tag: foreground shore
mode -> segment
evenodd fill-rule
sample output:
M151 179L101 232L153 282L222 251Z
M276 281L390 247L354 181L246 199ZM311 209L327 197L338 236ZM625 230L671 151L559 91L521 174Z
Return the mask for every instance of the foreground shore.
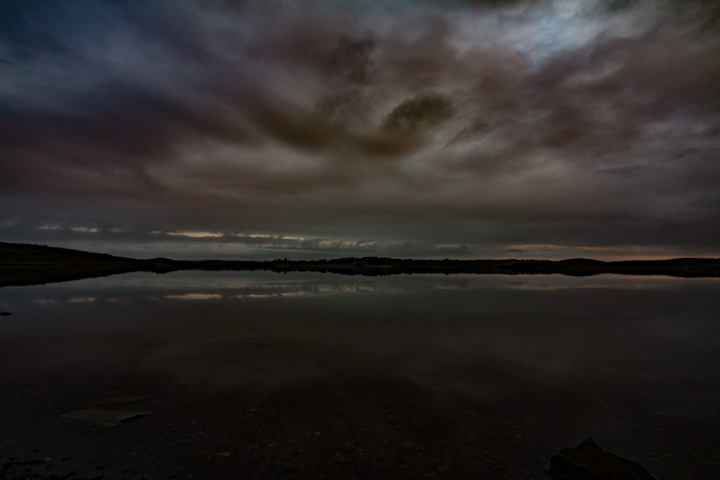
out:
M464 479L547 479L552 457L564 447L583 441L585 428L597 431L600 426L581 418L574 395L584 396L584 390L562 393L563 403L549 402L540 391L526 391L525 401L514 398L505 405L473 401L470 397L440 394L391 378L358 379L328 378L271 390L201 390L175 385L151 386L152 380L96 379L97 383L80 385L73 378L66 386L44 381L45 399L14 392L19 403L3 408L4 439L0 464L3 480L164 480L188 478L227 480L239 478L258 479L416 479L421 478ZM112 426L67 416L68 409L89 407L96 410L149 412ZM653 451L657 438L633 445L632 435L617 436L609 431L600 437L607 447L631 456L637 451ZM642 459L655 468L685 459ZM697 437L697 452L703 455L705 437ZM113 405L103 398L110 391L119 403ZM544 422L532 422L535 415L546 417ZM612 404L613 408L628 409L627 405ZM548 411L554 422L547 425ZM553 427L562 424L564 433Z

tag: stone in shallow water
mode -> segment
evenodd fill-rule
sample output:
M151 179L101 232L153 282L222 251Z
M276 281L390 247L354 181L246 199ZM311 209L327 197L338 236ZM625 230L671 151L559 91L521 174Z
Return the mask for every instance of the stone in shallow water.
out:
M577 447L573 448L563 449L560 454L552 458L549 474L553 480L654 480L652 476L638 463L627 460L605 451L596 443L592 439L588 439Z
M151 414L152 412L148 411L130 410L117 410L113 411L100 409L87 409L85 410L80 410L68 413L62 416L65 418L85 421L97 425L109 428L113 428L130 419Z
M141 396L137 396L119 395L121 396L110 397L94 400L92 403L96 405L120 405L137 402L151 398L151 397L147 395Z

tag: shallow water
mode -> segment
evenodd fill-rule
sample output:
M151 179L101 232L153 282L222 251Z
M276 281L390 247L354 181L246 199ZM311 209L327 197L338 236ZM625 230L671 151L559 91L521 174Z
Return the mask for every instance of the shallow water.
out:
M138 273L41 286L0 288L0 310L13 313L0 319L0 455L52 458L44 467L59 474L97 469L108 478L150 477L267 478L289 475L299 478L544 478L551 456L590 437L611 452L637 461L658 478L712 478L720 465L720 279L606 276L580 278L557 276L408 275L385 277L359 277L312 273L280 274L265 272L179 272L162 275ZM99 406L103 409L153 412L110 429L63 415ZM107 397L141 398L128 403L102 404Z

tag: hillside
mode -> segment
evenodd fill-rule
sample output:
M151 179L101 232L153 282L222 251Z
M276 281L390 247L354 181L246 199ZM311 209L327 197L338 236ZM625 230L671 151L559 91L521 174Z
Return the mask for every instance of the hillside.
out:
M142 260L54 247L0 242L0 286L29 285L64 281L138 271L161 273L178 270L222 270L229 271L252 270L265 270L279 272L295 271L360 275L426 274L434 273L451 274L558 274L574 276L586 276L607 273L630 275L663 275L679 277L720 277L720 259L687 258L653 261L631 261L605 262L588 259L573 259L557 261L508 259L504 260L434 260L400 259L371 257L305 261L282 260L264 261L225 261L215 260L193 261L180 261L161 258Z
M104 276L141 270L159 270L161 266L158 262L141 260L55 247L0 242L0 286L27 285L65 281L91 277Z

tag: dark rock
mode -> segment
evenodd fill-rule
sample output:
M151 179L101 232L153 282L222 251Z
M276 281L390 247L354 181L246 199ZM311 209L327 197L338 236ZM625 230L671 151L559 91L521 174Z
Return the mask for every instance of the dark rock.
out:
M552 458L549 474L553 480L654 480L652 476L638 463L627 460L605 451L596 443L591 438L576 447L561 450L560 454Z
M122 410L87 409L86 409L72 412L62 415L62 417L75 420L80 420L108 428L116 427L126 421L134 418L151 414L152 412L148 411Z

